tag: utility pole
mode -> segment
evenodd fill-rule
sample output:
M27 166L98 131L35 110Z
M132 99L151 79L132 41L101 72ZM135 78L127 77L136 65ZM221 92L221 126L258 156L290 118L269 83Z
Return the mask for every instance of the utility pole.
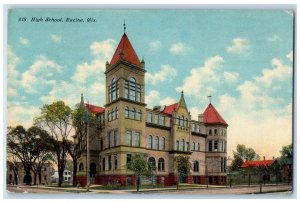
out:
M89 193L90 179L90 173L89 175L90 167L90 156L89 143L90 145L89 140L89 116L88 111L86 108L86 113L85 117L86 121L86 143L87 141L86 145L87 153L86 164L86 168L87 172L86 170L87 184L87 190Z

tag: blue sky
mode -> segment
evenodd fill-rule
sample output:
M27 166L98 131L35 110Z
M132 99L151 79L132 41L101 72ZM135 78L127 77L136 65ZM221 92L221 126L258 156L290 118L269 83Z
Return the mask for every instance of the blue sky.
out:
M8 38L7 121L8 125L24 124L28 128L32 123L32 118L39 114L39 109L43 104L62 99L72 107L80 100L80 96L82 92L91 104L104 105L104 68L106 60L110 60L123 33L123 20L126 19L126 32L139 58L144 58L146 66L146 100L150 107L159 104L171 104L179 99L181 90L184 90L186 102L194 119L203 112L208 103L207 95L212 95L212 102L229 125L228 132L229 152L239 143L252 147L263 156L270 158L277 155L282 145L291 143L292 134L292 92L293 18L291 12L282 10L92 10L75 9L71 10L27 10L11 10L8 19ZM98 22L71 23L29 22L32 17L43 18L49 17L60 18L94 18ZM27 22L19 22L19 17L27 17Z

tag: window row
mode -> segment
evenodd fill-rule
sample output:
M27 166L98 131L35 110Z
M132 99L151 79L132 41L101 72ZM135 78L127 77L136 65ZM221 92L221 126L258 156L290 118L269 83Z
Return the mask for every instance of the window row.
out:
M163 158L159 158L158 161L158 165L156 168L156 161L154 157L150 157L148 160L148 170L156 170L157 167L158 171L164 171L165 169L165 162Z
M216 136L220 134L222 136L226 136L226 130L225 129L221 129L219 133L218 130L219 129L209 129L209 135L216 135Z
M189 149L189 142L185 142L185 140L183 139L179 140L177 140L176 143L176 150L181 151L188 151Z
M113 108L111 111L107 111L107 113L108 121L112 121L113 120L118 119L119 115L119 112L118 107Z
M142 113L141 109L129 108L127 105L125 108L125 118L128 118L141 121L142 119Z
M161 150L165 150L165 138L163 137L161 137L149 135L148 138L147 148L152 149Z
M193 142L192 147L192 149L190 150L196 151L200 151L200 143L197 143Z
M198 124L193 123L192 126L192 132L199 132L200 133L201 132L200 127L200 125Z
M126 130L126 144L129 146L138 146L139 148L140 144L140 132L136 131Z
M108 155L106 159L106 157L103 157L102 162L102 166L101 164L100 170L104 171L107 170L117 170L118 168L118 159L117 155ZM108 162L108 166L107 168L106 162ZM101 161L101 158L100 159Z
M109 87L109 100L110 102L115 100L115 99L119 98L119 80L117 80L114 78L113 78Z
M117 129L110 131L108 134L108 147L110 147L117 146L118 144L118 138L119 136L118 129Z
M97 121L100 123L104 123L105 121L105 113L103 113L97 116Z
M136 79L133 77L131 77L129 81L127 80L125 80L124 88L125 98L134 101L141 102L141 85L140 85L136 83Z
M227 142L222 140L209 140L208 143L208 151L211 152L226 152L226 148Z
M176 125L183 126L184 127L188 127L189 126L189 122L188 118L186 118L183 116L180 116L176 117L175 121Z
M147 117L147 122L150 123L158 124L164 126L165 124L165 116L161 115L160 115L156 113L153 115L152 112L148 112Z

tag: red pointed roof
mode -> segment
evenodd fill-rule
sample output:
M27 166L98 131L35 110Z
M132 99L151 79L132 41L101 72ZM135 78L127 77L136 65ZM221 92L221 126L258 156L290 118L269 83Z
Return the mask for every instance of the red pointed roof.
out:
M223 124L227 125L227 123L225 121L214 107L212 104L209 104L205 111L204 111L203 115L203 119L204 123L211 124Z
M265 166L269 166L273 164L276 160L256 160L254 161L246 161L242 164L241 168L256 167Z
M140 65L140 62L129 40L126 34L124 33L114 54L111 60L110 65L114 65L118 61L120 56L119 55L122 49L124 56L124 58L123 59L127 61L136 65Z
M176 110L178 106L178 103L176 103L165 107L163 111L163 113L165 113L171 115L174 109L175 110Z
M96 114L97 113L101 113L105 111L105 108L102 107L89 104L85 104L86 106L91 112Z

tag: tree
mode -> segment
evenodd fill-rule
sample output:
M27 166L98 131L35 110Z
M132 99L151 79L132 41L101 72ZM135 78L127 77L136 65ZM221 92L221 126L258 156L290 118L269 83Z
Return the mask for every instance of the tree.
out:
M132 158L132 159L128 165L128 169L134 172L136 177L136 180L137 192L139 192L140 178L141 175L146 175L148 171L147 158L148 157L144 154L135 154Z
M35 124L46 130L50 135L47 140L48 146L53 152L55 155L55 160L58 167L59 181L59 186L60 188L63 181L63 173L65 168L67 152L67 141L72 129L72 112L70 107L66 105L63 101L58 101L48 105L49 104L44 105L41 109L41 115L35 119Z
M291 179L292 181L292 173L293 155L293 147L291 143L290 145L284 146L283 145L281 152L280 150L281 155L278 162L283 170L284 173L288 173L286 175L289 183Z
M20 126L13 127L9 127L8 129L7 140L7 145L8 155L14 156L21 162L25 172L24 180L23 182L27 185L31 185L32 179L30 172L31 172L32 168L32 167L35 162L39 157L42 148L39 146L40 137L47 133L44 131L35 126L32 127L27 130L22 126L18 125Z
M179 177L179 179L189 174L190 174L190 171L192 167L188 156L179 155L174 157L174 168L177 173ZM179 180L177 182L177 188L179 185Z
M244 145L238 144L236 148L236 151L233 151L233 154L234 158L231 165L230 170L233 171L239 170L240 166L242 165L244 161L257 160L261 159L260 158L260 157L252 148L248 148Z
M19 164L18 166L19 161L17 157L12 154L8 153L7 156L7 164L9 168L9 170L12 170L14 175L14 180L13 184L16 185L18 185L19 181L18 173L19 169Z
M73 162L73 186L77 186L77 168L78 160L86 150L87 122L87 118L89 122L89 126L94 126L96 123L96 119L94 114L88 113L88 111L85 107L82 98L82 102L78 105L76 107L72 112L72 124L75 130L74 141L68 141L67 144L67 150ZM96 137L91 133L89 133L90 139L91 137L90 142Z

